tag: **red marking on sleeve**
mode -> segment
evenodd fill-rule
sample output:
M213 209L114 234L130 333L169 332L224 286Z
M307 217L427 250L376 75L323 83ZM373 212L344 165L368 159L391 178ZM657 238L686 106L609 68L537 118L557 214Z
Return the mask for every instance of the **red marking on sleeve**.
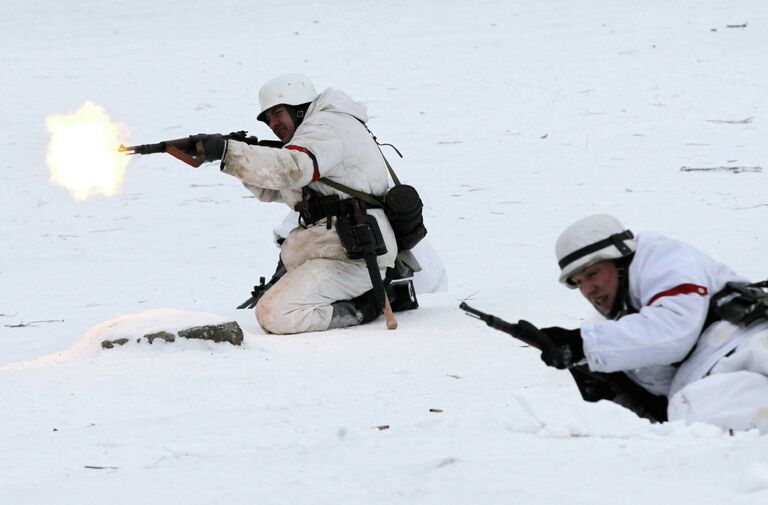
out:
M685 283L664 291L660 292L653 296L647 304L649 306L657 300L663 297L685 294L695 293L705 297L709 292L706 287L694 284Z
M319 171L318 164L316 157L310 150L302 146L294 145L286 145L285 148L302 152L308 155L311 159L313 163L314 170L312 180L314 182L320 179L320 175Z

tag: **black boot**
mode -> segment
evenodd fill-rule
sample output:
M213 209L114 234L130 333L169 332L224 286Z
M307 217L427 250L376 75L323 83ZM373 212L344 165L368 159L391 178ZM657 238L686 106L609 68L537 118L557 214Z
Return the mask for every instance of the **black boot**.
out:
M347 327L361 324L362 320L362 315L356 308L352 302L348 300L335 302L331 305L333 309L331 320L328 329Z
M375 299L374 292L372 289L351 300L340 301L332 303L333 313L329 329L368 323L378 318L383 312L383 308L379 307ZM386 292L393 312L397 312L416 309L419 305L416 296L412 280L391 282L385 286Z
M379 307L376 302L373 290L370 290L357 297L350 300L337 301L332 304L333 311L329 329L338 328L368 323L376 319L383 313L383 309Z
M351 300L355 307L360 313L362 318L360 324L364 324L378 318L383 312L383 308L378 306L373 289L372 289Z

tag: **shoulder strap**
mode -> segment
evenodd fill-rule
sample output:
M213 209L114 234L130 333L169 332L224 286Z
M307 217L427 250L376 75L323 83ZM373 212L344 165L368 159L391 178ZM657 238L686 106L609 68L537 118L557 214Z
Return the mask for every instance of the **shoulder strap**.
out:
M370 205L376 207L383 207L383 203L379 199L374 196L331 180L325 177L320 177L317 182L322 183L337 190L364 201ZM371 131L364 122L356 118L372 137L384 160L385 164L396 187L401 184L396 174L381 149L381 145L387 145L393 148L398 155L402 158L400 151L393 144L380 144L376 136Z
M331 180L325 177L322 177L316 182L320 182L339 191L364 201L373 207L379 208L383 206L382 202L372 195L349 187L340 183Z
M396 186L402 185L401 184L396 174L387 159L383 154L381 150L380 143L379 145L377 141L377 145L386 165L395 185ZM374 139L375 141L375 136ZM397 152L396 148L395 149ZM398 153L399 155L399 150Z
M371 131L364 122L358 119L360 122L369 133L372 137L378 148L383 158L389 172L389 173L393 180L395 186L399 186L401 184L396 174L387 159L384 155L382 149L381 151L381 146L384 145L392 147L401 159L403 157L399 150L392 144L388 143L383 144L379 143L377 138Z

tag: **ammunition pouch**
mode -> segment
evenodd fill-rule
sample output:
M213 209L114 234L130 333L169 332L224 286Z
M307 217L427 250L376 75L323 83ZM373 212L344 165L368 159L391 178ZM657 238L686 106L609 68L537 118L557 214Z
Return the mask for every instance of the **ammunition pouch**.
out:
M757 283L741 283L733 282L727 283L725 287L713 296L710 305L710 314L739 326L747 326L759 319L768 319L768 280Z
M364 215L364 222L359 224L354 224L354 220L348 215L343 214L336 219L336 230L346 254L349 259L361 259L370 251L374 252L376 256L385 254L387 250L379 225L374 216Z
M384 200L384 209L394 233L399 250L405 250L412 249L427 233L423 220L423 204L415 188L409 185L401 184L390 189L387 193Z
M331 218L335 218L335 228L348 259L360 259L370 252L377 256L385 254L387 249L381 230L375 217L366 214L366 206L364 202L356 198L342 199L337 195L321 196L311 193L293 208L300 213L299 223L303 226L309 226L325 218L329 229L333 222Z
M423 204L415 188L408 185L400 184L392 172L396 185L387 192L383 199L346 186L326 178L320 178L319 182L358 199L361 204L365 202L376 208L382 207L393 230L399 250L408 250L412 248L428 233L424 225L422 212Z
M314 194L310 197L306 198L294 206L294 210L299 211L299 224L305 227L312 225L324 218L336 217L342 213L342 201L338 195L320 196Z

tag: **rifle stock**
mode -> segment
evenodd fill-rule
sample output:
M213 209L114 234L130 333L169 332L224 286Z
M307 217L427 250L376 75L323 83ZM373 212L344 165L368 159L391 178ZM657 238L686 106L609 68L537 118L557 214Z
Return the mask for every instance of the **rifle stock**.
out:
M158 143L130 146L120 145L117 151L130 155L136 154L143 155L159 153L168 153L183 162L193 167L198 167L205 162L205 156L203 145L206 140L216 134L205 134L201 133L182 138L162 141ZM259 140L256 136L247 136L247 131L242 130L221 136L226 140L232 140L242 142L251 145L280 148L284 145L281 141Z

